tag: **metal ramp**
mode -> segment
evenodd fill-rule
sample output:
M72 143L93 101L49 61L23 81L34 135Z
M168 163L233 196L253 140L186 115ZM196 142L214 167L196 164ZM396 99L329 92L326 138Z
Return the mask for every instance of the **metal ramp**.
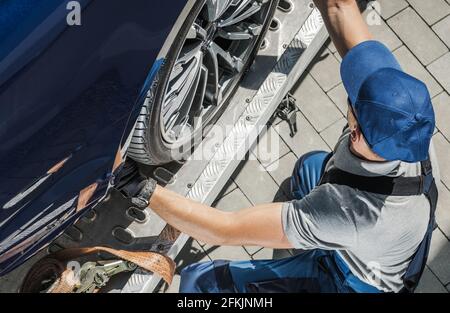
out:
M143 168L144 172L165 184L170 189L189 198L211 205L225 185L263 129L284 97L289 92L327 40L328 36L319 12L310 0L282 0L263 45L253 65L243 80L224 113L187 161L182 164L171 164L165 167ZM130 203L116 192L112 192L108 199L69 229L48 248L49 252L68 247L102 245L111 246L118 249L149 249L166 253L174 260L189 239L187 235L180 233L168 225L150 210L143 211L130 207ZM130 274L120 275L112 280L110 286L111 292L128 292L139 293L155 291L161 280L158 276L139 269ZM6 279L9 291L16 289L27 268L37 260L36 256L19 269L0 280L3 285Z

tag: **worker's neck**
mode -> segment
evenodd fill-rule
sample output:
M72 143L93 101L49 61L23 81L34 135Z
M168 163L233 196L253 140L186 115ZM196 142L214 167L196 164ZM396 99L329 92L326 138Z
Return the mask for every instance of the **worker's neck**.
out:
M372 152L371 151L367 151L361 152L357 151L354 146L350 144L350 152L355 156L363 161L369 162L382 163L387 161L383 159L378 156Z

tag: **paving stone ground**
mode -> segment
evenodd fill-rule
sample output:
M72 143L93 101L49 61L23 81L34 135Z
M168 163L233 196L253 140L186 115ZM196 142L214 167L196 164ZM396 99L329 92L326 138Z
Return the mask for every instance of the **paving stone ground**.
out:
M370 6L364 16L370 16L371 21L375 21L379 18L380 23L370 26L375 38L385 43L394 53L405 71L423 80L427 85L432 96L437 116L437 128L434 141L440 164L442 181L439 187L441 195L437 216L439 226L434 235L429 261L418 292L424 293L433 292L445 293L450 291L450 98L450 1L440 0L380 0ZM308 151L315 150L332 150L345 123L346 105L346 95L339 74L340 57L332 44L328 43L293 92L300 110L297 119L299 132L295 138L290 138L288 124L282 123L274 125L251 153L250 160L244 161L215 203L218 208L229 211L241 209L254 204L285 200L287 191L283 183L291 173L297 158ZM273 250L256 247L212 247L191 240L180 255L177 261L180 266L178 272L186 265L199 261L219 259L263 259L272 258ZM265 137L270 137L272 142L278 140L279 144L267 155L267 141ZM178 274L174 283L167 291L177 293L179 280Z

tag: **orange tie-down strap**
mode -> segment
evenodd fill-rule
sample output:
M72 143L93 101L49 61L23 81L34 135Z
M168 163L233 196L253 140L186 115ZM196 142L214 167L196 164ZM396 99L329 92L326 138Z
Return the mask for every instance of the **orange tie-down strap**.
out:
M105 252L115 256L121 259L135 264L143 269L157 274L163 278L166 283L171 284L176 266L172 259L159 253L154 252L117 250L105 247L93 247L89 248L76 248L63 250L45 257L35 264L30 270L25 278L20 292L39 292L43 287L43 282L52 278L54 282L47 291L49 293L72 293L76 287L70 278L73 277L73 271L65 266L65 262L101 252Z

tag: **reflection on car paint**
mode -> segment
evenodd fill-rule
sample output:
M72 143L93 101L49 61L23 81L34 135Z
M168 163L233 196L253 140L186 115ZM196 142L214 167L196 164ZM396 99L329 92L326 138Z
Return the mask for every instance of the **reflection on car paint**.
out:
M42 184L49 178L54 174L58 172L70 158L70 157L65 158L65 159L58 163L47 171L46 175L45 175L40 178L30 186L24 190L14 197L3 206L3 209L9 209L13 207L23 200ZM0 222L0 228L1 226L2 222L1 224Z
M98 186L98 183L94 183L80 191L80 193L78 197L78 201L77 205L76 212L80 212L81 210L85 209L90 202Z

